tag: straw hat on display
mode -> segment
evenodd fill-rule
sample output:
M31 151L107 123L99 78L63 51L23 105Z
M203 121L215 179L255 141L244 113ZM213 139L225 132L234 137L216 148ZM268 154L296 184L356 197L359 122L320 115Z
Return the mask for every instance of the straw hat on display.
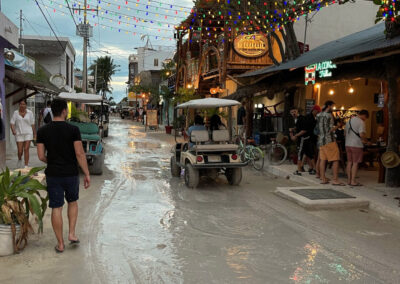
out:
M398 154L392 151L388 151L381 155L381 161L384 167L387 168L394 168L400 165L400 158Z

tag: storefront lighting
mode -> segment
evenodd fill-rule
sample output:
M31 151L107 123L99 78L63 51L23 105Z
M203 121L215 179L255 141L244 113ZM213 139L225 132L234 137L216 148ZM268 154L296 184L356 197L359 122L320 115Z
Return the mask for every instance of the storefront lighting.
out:
M315 86L315 88L320 89L321 85L322 84L317 83Z
M348 91L351 95L352 94L354 93L354 88L352 87L350 87Z
M343 105L341 108L341 110L344 110L345 109Z
M255 103L254 108L257 108L258 105L256 104Z
M258 108L261 108L259 109L263 108L263 105L262 104L258 104Z
M333 110L336 110L336 106L335 107L334 105Z
M187 84L187 88L190 89L194 86L191 84Z
M330 89L329 91L329 95L334 95L334 93L335 93L333 89Z

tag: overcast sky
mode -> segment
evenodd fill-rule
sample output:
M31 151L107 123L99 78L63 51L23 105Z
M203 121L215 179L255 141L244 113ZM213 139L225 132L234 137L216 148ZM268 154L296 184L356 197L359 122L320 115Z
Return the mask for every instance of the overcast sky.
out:
M105 20L92 15L88 17L92 25L97 24L94 28L94 35L91 39L90 55L88 61L88 66L98 56L108 55L97 51L101 50L111 52L110 56L114 59L115 63L121 66L119 71L113 77L112 86L114 91L112 95L117 102L125 96L126 84L128 73L128 56L135 52L133 48L142 46L146 43L141 41L140 33L148 33L152 35L151 39L152 45L172 46L176 45L173 39L173 25L179 23L187 10L173 6L173 11L164 10L176 4L188 8L192 7L192 0L175 1L171 0L153 2L146 8L148 1L116 0L87 0L90 5L100 4ZM22 8L24 17L23 26L23 35L33 35L54 36L34 0L0 0L2 12L19 27L19 12ZM82 68L82 38L75 35L75 25L66 7L65 0L37 0L54 30L58 36L69 37L76 51L75 68ZM159 27L154 23L137 23L143 26L152 28L143 31L143 27L137 27L118 24L119 16L105 14L107 9L116 11L122 14L121 21L127 21L124 15L140 17L150 21L163 21L163 26ZM83 3L83 0L69 0L71 7L75 4ZM174 15L178 11L178 17L166 17L158 14ZM79 22L81 16L75 14L75 21ZM163 10L153 7L162 3ZM143 4L136 6L135 1ZM121 26L123 30L117 32ZM158 28L166 29L158 31ZM139 14L136 9L140 9ZM109 27L114 27L112 31ZM137 35L132 34L137 31Z

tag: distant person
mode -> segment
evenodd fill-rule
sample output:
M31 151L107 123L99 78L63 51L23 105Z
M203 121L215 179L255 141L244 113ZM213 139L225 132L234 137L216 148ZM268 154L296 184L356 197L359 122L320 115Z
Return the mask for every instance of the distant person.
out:
M237 112L237 117L238 133L239 137L246 139L245 127L247 122L246 115L246 111L245 107L246 103L245 101L242 101L242 105L240 107Z
M215 114L210 118L210 129L211 131L218 130L225 130L226 128L226 126L222 123L221 118L219 115Z
M22 161L22 156L24 153L24 163L27 168L29 164L29 148L32 140L36 139L36 134L34 116L32 112L27 109L27 101L24 99L19 102L19 109L14 112L10 122L12 132L15 137L18 151L18 155L17 168L21 168L23 166Z
M43 119L43 125L49 124L49 123L53 121L53 115L51 109L51 101L47 101L46 107L43 111L41 115L41 119L39 119L39 121L40 123Z
M366 131L365 122L369 117L369 112L366 110L361 110L356 117L350 118L347 123L345 129L345 142L347 157L347 168L346 170L348 178L348 184L351 186L362 186L362 184L356 181L356 178L359 164L363 161L363 153L364 143L367 143L366 136Z
M47 189L49 196L49 206L52 210L51 218L52 224L57 240L57 244L55 247L56 253L62 253L65 248L63 236L63 226L62 211L65 198L68 203L68 210L69 230L68 239L71 244L80 244L75 230L78 214L79 184L79 165L84 174L84 188L87 189L90 185L90 177L85 153L82 144L80 132L78 127L66 123L66 119L68 114L67 102L56 98L52 103L51 107L54 117L53 122L44 126L38 130L38 135L37 148L38 158L45 163L47 163L47 167L45 171L47 184Z
M204 125L204 119L200 115L196 115L194 121L194 125L190 126L188 130L189 141L189 147L193 147L194 145L194 144L191 140L191 135L193 131L198 130L207 130L205 126Z
M334 133L337 128L334 124L334 118L332 114L332 111L335 104L333 101L326 101L323 108L322 107L322 112L317 115L317 126L319 136L318 141L319 148L320 166L320 177L322 181L322 184L328 184L329 180L326 176L326 166L327 162L333 162L332 168L333 170L333 178L332 185L339 186L344 186L345 184L341 183L338 179L338 172L340 156L339 149L335 139Z

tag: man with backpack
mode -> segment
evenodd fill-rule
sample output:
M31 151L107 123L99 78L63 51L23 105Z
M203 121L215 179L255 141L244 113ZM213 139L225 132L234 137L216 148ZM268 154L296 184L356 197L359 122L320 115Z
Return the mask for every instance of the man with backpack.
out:
M53 114L51 108L51 101L47 101L46 107L43 111L42 115L43 121L43 125L46 125L52 122L53 120Z
M350 118L346 124L345 131L345 143L348 163L347 164L347 168L346 170L348 178L348 184L351 186L361 186L363 185L356 181L356 179L358 168L359 163L361 163L363 159L363 152L364 144L366 141L366 135L365 120L369 118L369 112L366 110L361 110L357 116Z

